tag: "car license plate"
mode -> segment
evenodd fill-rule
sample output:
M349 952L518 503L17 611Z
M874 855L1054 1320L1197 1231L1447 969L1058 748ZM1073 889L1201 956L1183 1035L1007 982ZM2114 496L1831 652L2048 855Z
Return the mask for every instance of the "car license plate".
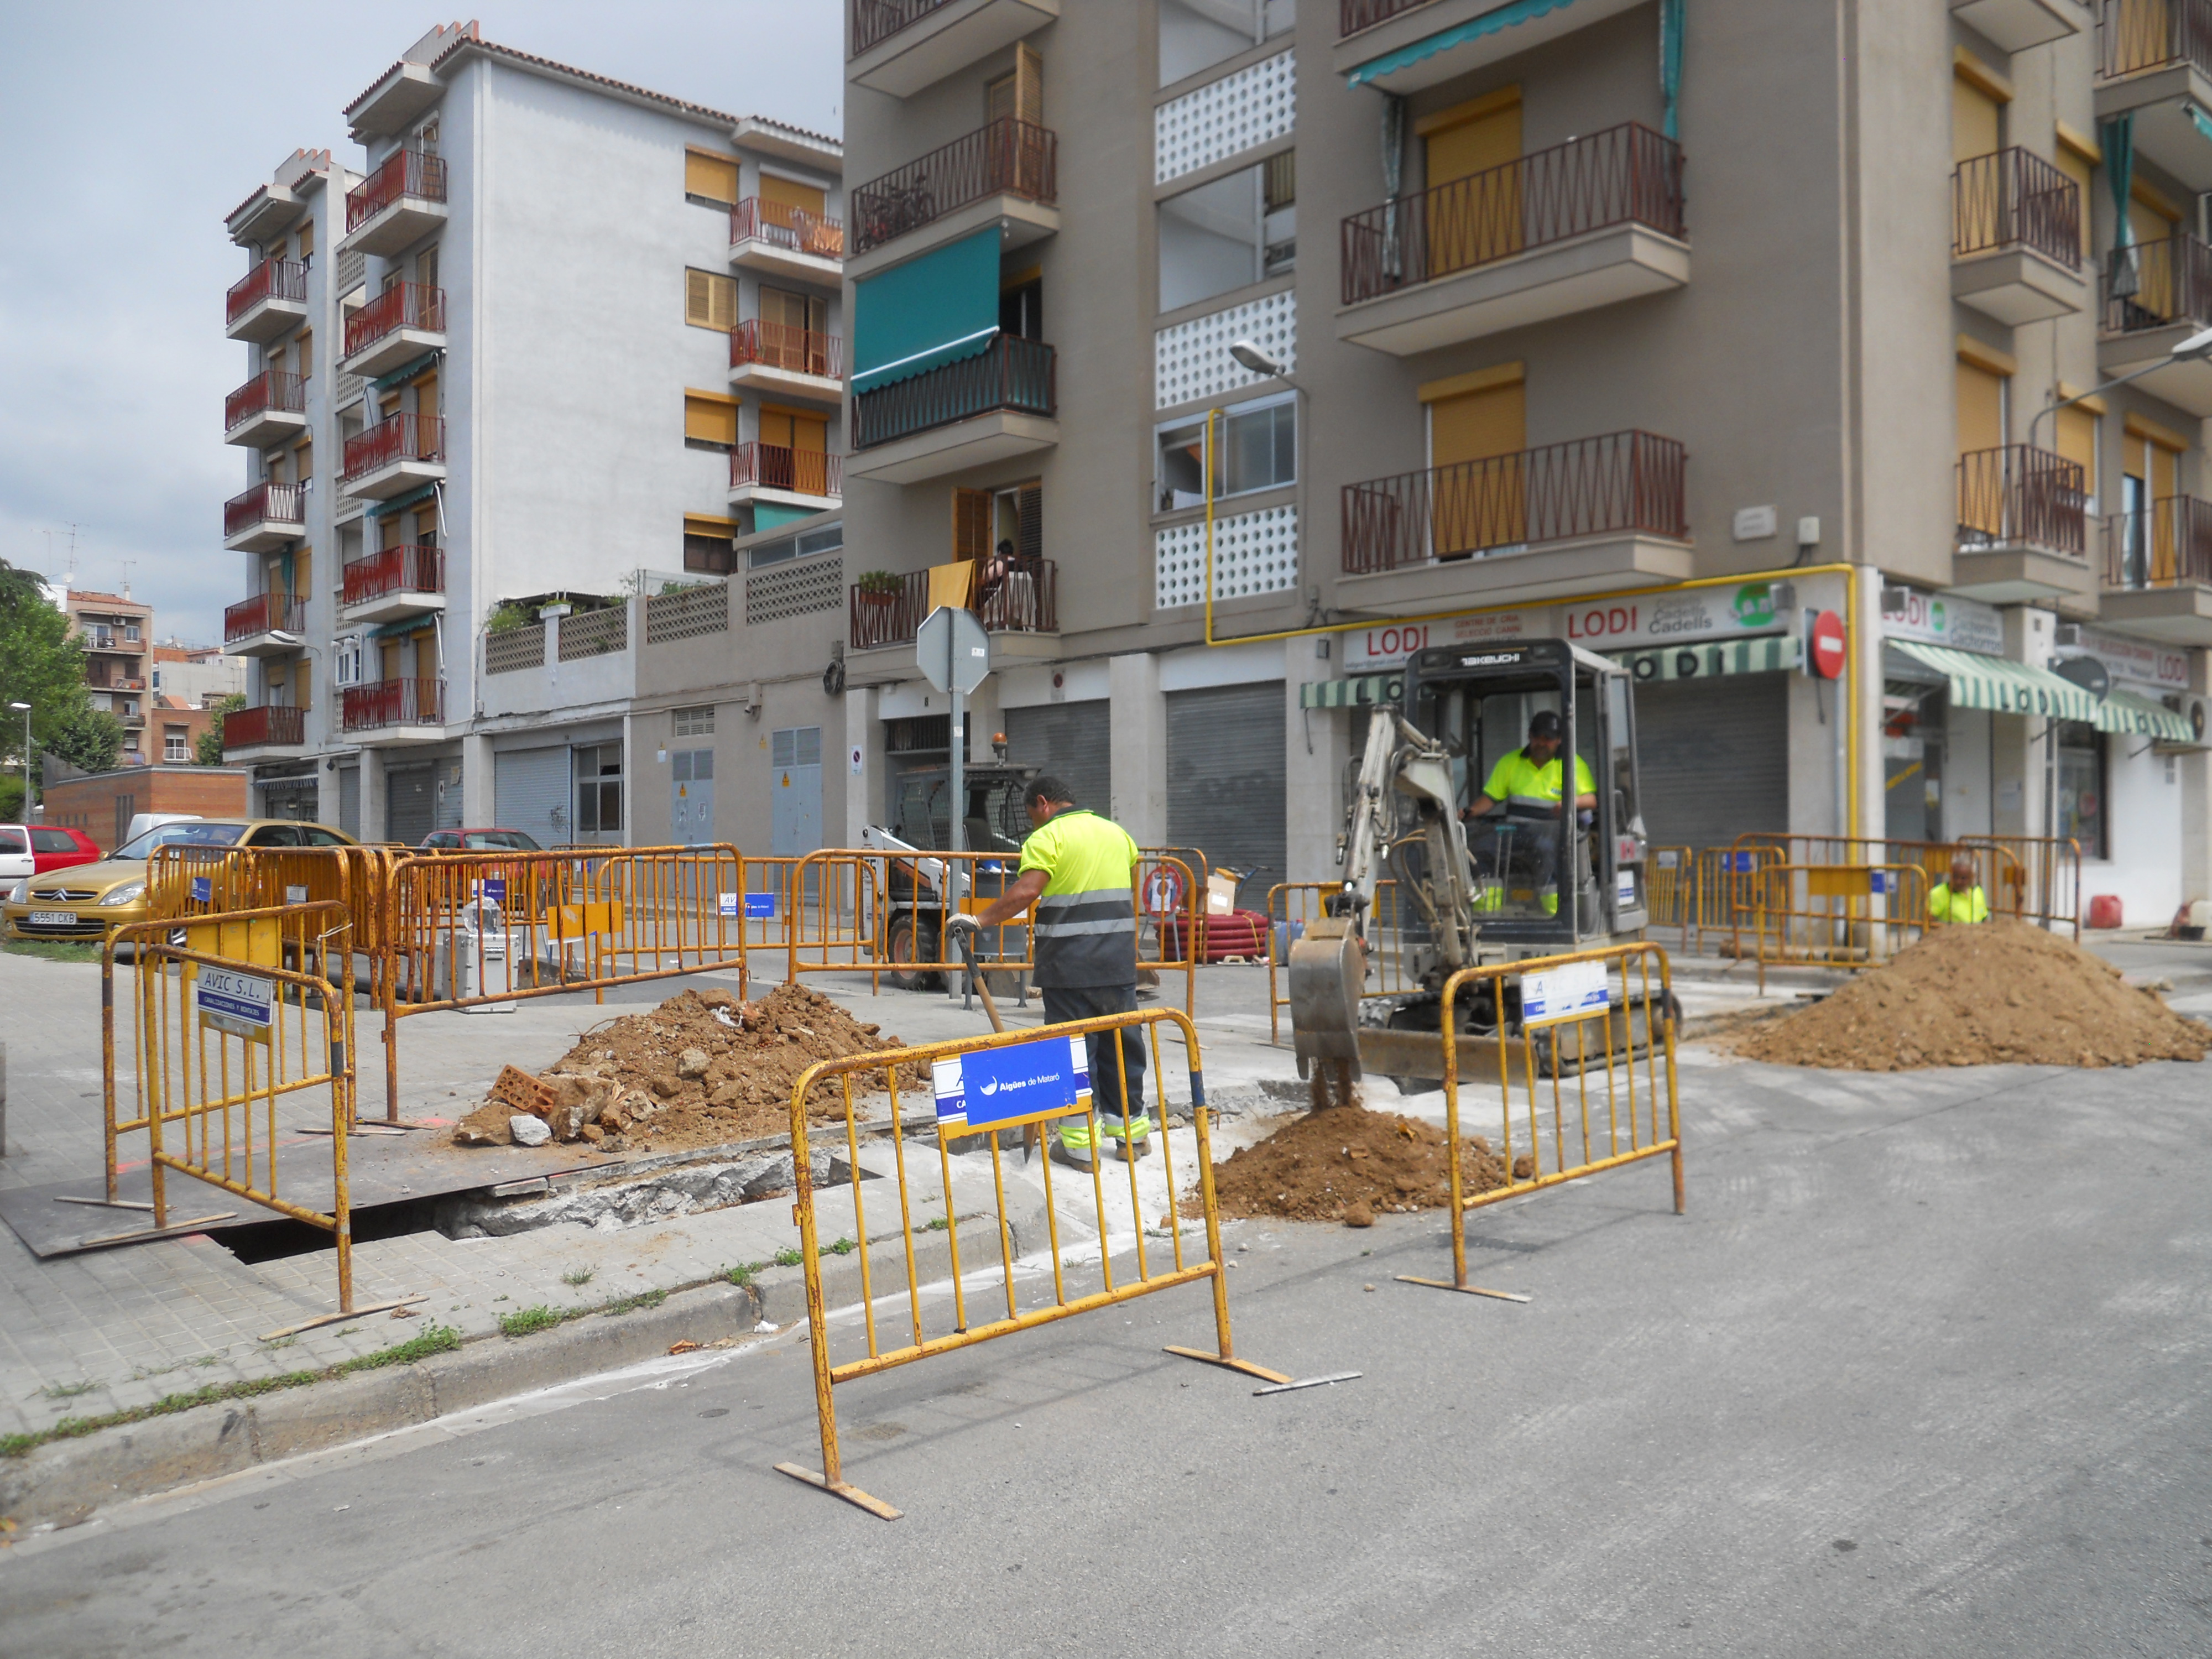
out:
M35 927L74 927L78 920L73 913L66 911L31 911L27 919L29 924Z

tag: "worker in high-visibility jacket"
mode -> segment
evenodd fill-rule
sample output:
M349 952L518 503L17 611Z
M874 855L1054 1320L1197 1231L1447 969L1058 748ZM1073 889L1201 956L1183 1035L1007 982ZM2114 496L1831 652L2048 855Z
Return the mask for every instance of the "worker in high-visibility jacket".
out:
M956 936L1002 925L1035 906L1033 973L1048 1024L1136 1009L1137 928L1132 874L1139 850L1121 825L1073 803L1073 791L1054 777L1041 775L1027 785L1024 801L1034 830L1023 844L1018 879L973 915L954 917L947 928ZM1145 1103L1146 1050L1142 1030L1133 1024L1085 1038L1092 1101L1101 1133L1129 1161L1149 1153L1151 1121ZM1088 1169L1095 1163L1089 1121L1079 1116L1060 1118L1059 1143L1051 1153L1061 1162Z
M1480 795L1461 816L1477 828L1470 847L1479 867L1487 854L1497 879L1479 902L1484 908L1501 908L1508 880L1501 854L1505 831L1534 855L1540 905L1546 915L1556 915L1559 906L1556 872L1559 848L1563 837L1571 842L1572 830L1561 823L1565 770L1560 753L1564 732L1559 714L1545 709L1531 717L1526 745L1506 755L1494 766ZM1587 762L1575 756L1575 811L1595 809L1595 781Z
M1959 852L1952 859L1948 882L1938 884L1929 893L1928 906L1929 925L1981 923L1989 920L1990 910L1984 888L1979 884L1973 859L1967 853Z

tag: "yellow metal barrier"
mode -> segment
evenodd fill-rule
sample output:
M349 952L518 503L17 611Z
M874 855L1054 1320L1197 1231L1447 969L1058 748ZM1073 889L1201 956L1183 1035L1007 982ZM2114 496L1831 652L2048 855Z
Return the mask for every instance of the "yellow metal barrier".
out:
M928 850L896 855L866 849L823 849L799 860L793 873L793 922L787 931L787 978L820 971L869 972L876 990L887 973L898 988L918 988L927 976L959 972L964 965L951 951L947 924L952 914L975 914L1011 886L1018 875L1018 853ZM986 970L1024 973L1033 966L1027 915L983 932L977 942L978 966Z
M2079 941L2081 903L2081 856L2078 843L2073 839L2006 836L1973 836L1947 842L1748 832L1736 839L1735 851L1753 848L1790 864L1918 864L1925 872L1929 887L1947 880L1951 858L1962 852L1974 860L1993 915L2003 915L2052 930L2065 928Z
M866 971L871 974L872 988L879 989L884 952L885 907L884 873L879 860L868 853L830 849L808 854L796 861L786 880L784 938L787 981L795 983L802 971Z
M1681 949L1688 951L1697 919L1697 863L1695 851L1688 847L1654 848L1646 850L1646 906L1650 927L1674 928L1679 932Z
M1394 877L1377 881L1366 931L1370 980L1361 989L1362 1000L1404 994L1416 988L1408 973L1409 946L1398 884ZM1279 1042L1281 1012L1291 1000L1281 992L1280 970L1285 965L1290 929L1302 929L1322 915L1326 896L1341 891L1341 883L1279 883L1270 889L1267 899L1269 933L1267 957L1271 1042Z
M1664 949L1644 942L1460 970L1447 980L1441 994L1443 1031L1456 1033L1459 1009L1473 1001L1477 1021L1499 1030L1498 1013L1517 1006L1522 1025L1519 1038L1446 1036L1442 1044L1450 1175L1453 1277L1450 1282L1399 1274L1401 1281L1524 1302L1527 1297L1468 1284L1464 1219L1467 1210L1663 1155L1672 1162L1674 1212L1684 1212L1685 1194L1670 974ZM1468 1194L1462 1164L1462 1140L1468 1133L1484 1133L1497 1149L1508 1176L1503 1187ZM1488 1062L1498 1085L1496 1116L1462 1102L1462 1060ZM1592 1087L1593 1075L1602 1074L1601 1097Z
M906 1364L1198 1280L1212 1280L1216 1344L1212 1350L1170 1346L1166 1352L1232 1369L1273 1383L1291 1379L1233 1355L1199 1043L1190 1019L1172 1009L1156 1009L815 1063L798 1079L792 1098L792 1145L822 1454L820 1471L779 1462L777 1469L890 1520L901 1512L843 1480L836 1430L833 1387ZM1090 1177L1099 1247L1097 1291L1087 1290L1091 1267L1062 1247L1054 1200L1050 1158L1042 1165L1051 1270L1051 1296L1024 1308L1018 1294L1000 1132L1084 1115L1095 1147L1103 1145L1089 1078L1086 1036L1135 1029L1150 1045L1151 1104L1164 1126L1167 1105L1159 1029L1171 1023L1182 1037L1188 1062L1206 1259L1187 1260L1171 1151L1161 1134L1171 1268L1151 1262L1135 1164L1127 1164L1128 1211L1109 1215L1106 1173L1095 1166ZM817 1196L811 1173L808 1098L819 1084L838 1088L860 1267L866 1356L833 1364L821 1267ZM963 1267L948 1138L987 1133L999 1224L997 1259L1006 1310L1004 1317L971 1317ZM926 1171L915 1169L906 1145L917 1066L931 1082L922 1110L933 1114L938 1132L937 1195L951 1257L951 1327L932 1335L926 1328L915 1243L934 1231ZM904 1340L885 1348L878 1330L866 1189L890 1197L894 1188L904 1262ZM854 1079L875 1076L889 1097L890 1169L865 1180ZM1111 1237L1134 1228L1136 1278L1115 1277ZM1129 1099L1123 1039L1107 1043Z
M1919 937L1927 926L1927 876L1918 864L1765 865L1758 872L1752 927L1761 993L1768 965L1808 964L1855 969L1879 963Z
M1185 1013L1194 1016L1195 969L1206 961L1205 887L1190 866L1176 857L1142 851L1133 870L1133 899L1138 917L1137 966L1157 974L1182 972L1186 981ZM1145 943L1148 933L1152 943L1148 955Z

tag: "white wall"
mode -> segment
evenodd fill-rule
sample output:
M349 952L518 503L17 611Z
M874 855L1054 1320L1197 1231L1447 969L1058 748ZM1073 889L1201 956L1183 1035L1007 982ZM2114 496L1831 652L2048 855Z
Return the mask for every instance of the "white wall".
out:
M2108 837L2112 859L2099 863L2084 858L2082 872L2083 914L2086 924L2089 898L2104 893L2121 898L2125 927L2138 929L2165 926L2185 897L2182 872L2182 799L2179 765L2149 751L2150 738L2114 734L2107 736Z

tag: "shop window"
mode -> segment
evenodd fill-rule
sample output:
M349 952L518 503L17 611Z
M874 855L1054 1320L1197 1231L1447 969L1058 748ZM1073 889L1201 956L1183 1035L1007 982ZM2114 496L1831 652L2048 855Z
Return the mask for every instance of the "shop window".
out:
M622 827L622 745L617 742L574 747L573 756L575 797L575 829L580 835L618 835Z
M1291 485L1296 477L1296 403L1292 393L1231 407L1214 420L1211 464L1216 499ZM1158 428L1156 511L1170 512L1201 507L1205 499L1206 423L1203 415Z
M2055 836L2076 841L2083 859L2109 859L2108 747L2106 736L2086 722L2061 722L2057 733L2057 807Z

